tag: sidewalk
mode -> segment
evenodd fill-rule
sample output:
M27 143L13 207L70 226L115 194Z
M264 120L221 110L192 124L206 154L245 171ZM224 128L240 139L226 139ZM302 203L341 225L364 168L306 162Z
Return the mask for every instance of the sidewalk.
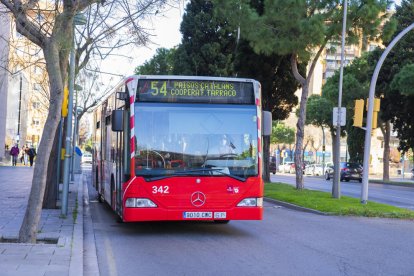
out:
M60 218L61 209L43 209L38 229L38 244L22 244L6 242L17 238L27 205L31 186L33 168L20 166L15 167L7 166L0 166L0 241L0 274L4 276L26 276L77 275L83 275L83 174L76 174L74 183L69 185L68 214L66 218Z

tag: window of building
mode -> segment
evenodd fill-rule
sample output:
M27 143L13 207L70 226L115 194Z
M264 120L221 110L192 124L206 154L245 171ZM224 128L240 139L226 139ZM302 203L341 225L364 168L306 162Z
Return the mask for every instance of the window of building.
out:
M33 90L38 91L42 90L41 89L41 85L38 83L34 83L33 86Z
M34 66L33 72L35 73L33 74L41 74L42 73L42 69L38 66Z
M32 105L33 109L39 109L40 107L40 102L33 102Z
M40 14L37 14L36 18L37 22L42 23L44 20L44 16L39 13Z
M35 126L39 126L40 124L40 120L37 118L33 118L32 124Z

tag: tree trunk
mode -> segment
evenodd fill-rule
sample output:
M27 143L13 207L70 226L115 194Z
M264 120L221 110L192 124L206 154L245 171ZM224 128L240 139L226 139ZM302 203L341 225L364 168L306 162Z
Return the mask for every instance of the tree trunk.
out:
M262 136L263 146L263 152L262 157L263 155L263 171L262 175L264 182L270 182L269 160L269 156L270 140L270 136Z
M57 192L58 187L57 172L57 165L60 160L60 149L58 149L59 133L59 129L58 127L55 134L55 138L53 143L52 150L49 160L50 160L47 171L46 186L43 201L43 209L57 209Z
M48 40L45 44L43 50L46 61L46 67L49 75L50 99L49 112L45 124L38 150L37 159L34 169L31 191L29 197L28 204L19 234L19 242L28 243L35 243L37 236L37 228L39 223L46 184L46 178L49 159L52 149L55 134L61 115L61 107L63 95L63 88L61 70L59 60L59 53L58 48L53 41Z
M311 78L314 67L315 67L316 61L319 56L321 52L320 48L309 70L308 79L304 78L299 72L298 70L297 55L292 53L291 60L291 66L292 72L296 80L301 84L302 88L302 93L300 103L299 117L297 123L296 140L294 162L295 160L296 188L301 191L304 187L303 178L303 169L302 167L303 163L302 150L303 148L304 130L306 118L306 107L308 95L309 83L309 79Z
M389 181L390 177L389 173L390 161L390 147L391 127L391 123L388 119L385 123L385 131L383 131L384 141L383 161L383 181Z
M300 103L300 107L299 116L296 126L297 126L296 137L295 154L294 158L295 162L296 184L296 189L300 190L304 189L303 176L303 157L302 153L303 149L304 131L306 118L306 107L308 95L308 83L306 82L302 87L302 94Z

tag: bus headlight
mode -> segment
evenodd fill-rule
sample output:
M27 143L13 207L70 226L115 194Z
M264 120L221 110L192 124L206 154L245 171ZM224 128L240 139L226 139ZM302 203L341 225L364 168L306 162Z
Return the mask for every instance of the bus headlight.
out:
M263 205L263 198L245 198L236 205L239 207L262 207Z
M152 201L148 199L144 198L128 198L125 203L125 207L130 208L153 208L158 206Z

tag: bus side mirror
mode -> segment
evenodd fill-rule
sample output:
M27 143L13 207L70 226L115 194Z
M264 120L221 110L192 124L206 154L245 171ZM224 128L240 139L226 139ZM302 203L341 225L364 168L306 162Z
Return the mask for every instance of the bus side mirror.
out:
M128 96L127 92L118 92L117 91L116 96L117 99L126 101L128 100Z
M272 113L268 111L263 111L262 114L262 123L263 121L262 130L262 135L265 136L270 136L272 132Z
M122 132L123 130L123 119L124 111L122 110L113 110L112 113L111 118L112 116L112 131L117 132Z

